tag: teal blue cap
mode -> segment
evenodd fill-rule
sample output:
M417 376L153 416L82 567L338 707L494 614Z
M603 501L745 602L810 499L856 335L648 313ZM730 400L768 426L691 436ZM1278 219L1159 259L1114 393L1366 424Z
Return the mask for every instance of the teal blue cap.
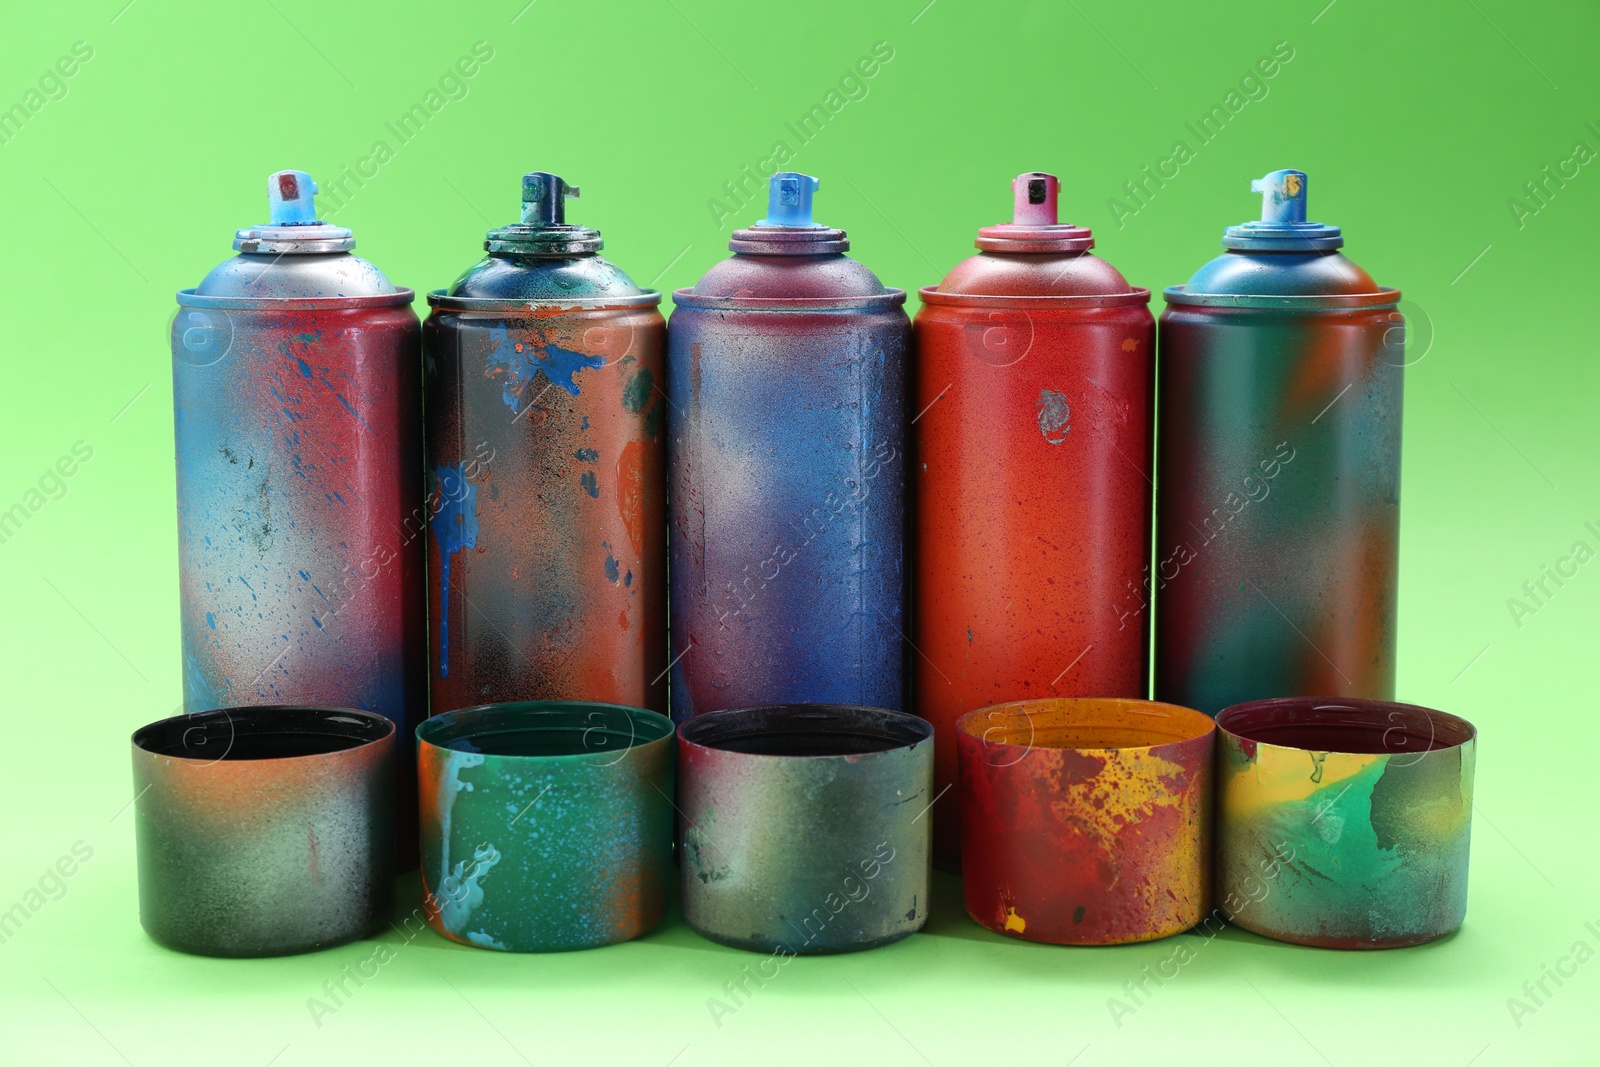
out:
M317 185L308 173L302 171L286 170L269 175L268 187L270 210L270 225L277 226L310 225L318 222L314 201Z
M1238 251L1325 251L1342 247L1343 241L1340 227L1307 221L1308 178L1304 171L1281 168L1251 182L1251 191L1262 194L1263 203L1260 220L1227 227L1223 244L1225 248Z

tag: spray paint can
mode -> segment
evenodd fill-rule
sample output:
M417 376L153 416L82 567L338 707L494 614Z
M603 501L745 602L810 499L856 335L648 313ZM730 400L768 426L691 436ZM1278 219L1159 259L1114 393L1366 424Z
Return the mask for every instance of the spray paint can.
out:
M421 477L419 331L410 289L395 288L373 264L353 255L352 231L316 220L315 184L305 172L283 170L268 179L271 222L236 233L236 256L211 271L197 288L181 291L171 331L185 706L187 713L240 705L312 705L378 712L397 723L401 740L397 801L400 860L415 863L415 806L410 737L426 714Z
M672 700L675 719L716 710L785 703L832 703L898 709L902 706L904 604L903 537L904 367L910 335L902 290L885 288L871 271L848 257L846 233L811 221L814 177L783 171L770 180L768 216L731 237L734 256L711 269L693 288L676 291L669 335L669 379L675 425L670 451L672 486Z
M1155 326L1147 289L1132 287L1114 267L1089 253L1094 243L1090 229L1057 223L1059 181L1036 171L1013 180L1014 221L979 230L978 254L957 265L938 286L923 288L916 322L915 473L915 709L936 726L936 793L957 781L956 719L966 711L1003 702L1071 696L1142 698L1148 690L1148 615L1128 593L1138 588L1148 563L1151 528ZM934 808L936 860L952 867L959 849L959 814L953 792Z
M662 391L664 326L657 291L642 288L597 252L604 246L599 230L565 223L565 198L579 193L555 174L536 172L523 176L521 221L489 232L485 257L448 288L428 295L433 312L424 325L429 526L428 593L433 713L490 703L536 700L586 700L666 711L665 395Z
M1312 694L1384 699L1393 697L1404 332L1397 290L1384 288L1338 251L1344 241L1338 227L1306 221L1307 178L1301 171L1278 170L1251 184L1264 198L1262 220L1228 228L1223 244L1227 252L1200 269L1187 285L1168 288L1160 328L1158 532L1153 586L1156 602L1155 697L1215 714L1224 707L1259 698Z

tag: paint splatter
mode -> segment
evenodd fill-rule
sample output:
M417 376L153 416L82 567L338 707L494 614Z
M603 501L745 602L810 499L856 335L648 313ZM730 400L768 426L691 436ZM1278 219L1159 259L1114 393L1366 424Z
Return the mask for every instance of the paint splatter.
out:
M535 345L512 341L505 326L501 324L490 329L491 353L497 361L496 369L504 371L503 400L512 411L520 412L537 399L540 390L533 390L533 396L526 395L532 382L541 371L551 385L558 386L574 396L580 395L575 375L581 370L602 368L605 362L602 357L592 357L553 345Z
M1026 920L1017 913L1014 908L1008 907L1004 920L1004 931L1022 933L1026 930Z
M1053 390L1045 389L1040 392L1038 400L1037 421L1041 433L1050 444L1059 444L1063 442L1070 430L1070 409L1064 394Z
M644 466L646 458L644 443L630 440L619 455L616 468L617 488L616 493L618 510L627 532L630 544L636 556L643 554L644 548L646 497Z
M594 462L598 460L599 456L598 451L592 448L582 448L576 451L575 456L578 459L585 462Z
M429 491L430 497L440 501L440 506L430 523L440 554L440 603L445 606L441 611L439 626L439 677L448 677L448 599L452 558L457 551L476 547L479 529L476 508L476 487L466 476L464 463L453 467L440 467L433 474Z
M637 414L643 411L645 405L649 400L653 385L653 376L649 367L641 367L625 387L622 396L623 407L630 413Z
M450 860L453 809L457 793L473 791L473 783L461 779L462 771L484 765L486 757L480 752L452 750L445 754L443 771L436 795L436 814L441 836L441 861L439 881L436 890L428 894L429 902L437 906L440 924L449 932L460 935L462 927L475 909L482 904L485 895L480 883L502 856L488 843L475 850L470 872L465 861L459 861L452 867Z
M580 483L586 492L593 498L598 498L599 492L598 485L595 473L591 471L583 474L580 479Z

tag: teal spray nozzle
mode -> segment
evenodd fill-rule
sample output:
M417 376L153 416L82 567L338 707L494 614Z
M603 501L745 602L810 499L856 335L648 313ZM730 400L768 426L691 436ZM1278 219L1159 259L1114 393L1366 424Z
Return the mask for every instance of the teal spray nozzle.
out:
M793 228L824 228L812 219L813 196L820 183L817 178L797 172L777 172L769 180L769 203L767 216L758 222L757 226L777 226Z
M308 173L302 171L286 170L269 175L268 188L270 211L270 226L280 226L311 225L319 222L313 201L318 186Z
M1251 181L1251 191L1264 195L1260 222L1278 225L1295 225L1307 223L1307 175L1297 170L1285 169L1272 172L1263 178Z
M547 172L528 172L522 177L520 221L489 231L484 247L492 254L519 256L564 256L596 252L604 246L599 230L583 226L567 224L565 216L565 200L580 196L580 189L555 174Z
M521 220L523 224L538 226L556 226L565 225L565 199L569 197L576 198L580 196L580 187L570 185L557 175L545 172L530 172L523 176Z

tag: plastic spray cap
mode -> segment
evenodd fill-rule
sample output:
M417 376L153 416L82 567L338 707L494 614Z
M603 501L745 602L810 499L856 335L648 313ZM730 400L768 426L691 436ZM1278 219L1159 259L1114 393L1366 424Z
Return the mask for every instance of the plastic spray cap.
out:
M1058 208L1060 181L1054 174L1036 171L1023 173L1012 180L1013 206L1013 221L981 228L975 243L979 249L992 252L1047 254L1084 252L1093 247L1092 233L1088 228L1059 222Z
M767 216L758 222L757 226L777 226L793 228L823 228L812 219L812 205L814 193L820 183L817 178L797 172L777 172L769 180L769 203Z
M311 225L319 222L313 201L318 186L307 172L293 170L278 171L268 177L268 187L271 226Z
M1260 219L1227 228L1223 242L1225 248L1236 251L1305 252L1334 250L1343 245L1340 227L1307 221L1307 174L1296 169L1279 169L1251 182L1251 191L1262 195L1263 201Z
M1252 180L1251 191L1263 194L1263 205L1260 221L1276 225L1291 225L1306 223L1307 175L1297 170L1284 169L1273 172L1260 179Z
M1018 176L1012 183L1014 202L1013 225L1034 226L1052 226L1058 224L1058 201L1060 182L1054 175L1042 172L1029 172Z
M529 256L564 256L596 252L604 246L600 231L587 227L568 224L565 219L565 198L580 196L580 190L555 174L547 172L529 172L522 177L520 221L489 231L484 246L491 254Z
M546 172L529 172L522 177L522 207L521 220L524 225L545 226L556 226L565 225L565 199L569 197L576 198L580 196L580 187L570 185L557 175Z
M285 170L270 174L267 184L271 220L265 224L237 230L233 246L235 250L249 254L312 254L349 251L356 246L351 230L318 220L314 201L318 185L308 173L296 170Z

